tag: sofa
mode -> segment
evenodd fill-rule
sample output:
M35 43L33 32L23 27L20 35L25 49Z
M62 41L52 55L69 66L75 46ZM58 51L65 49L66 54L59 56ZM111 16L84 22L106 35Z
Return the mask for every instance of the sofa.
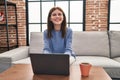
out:
M120 31L78 31L73 31L72 48L76 55L76 61L72 64L74 65L78 65L83 62L88 62L94 66L100 66L104 68L106 72L110 75L111 78L115 78L120 79ZM5 52L1 54L0 55L0 70L2 70L1 72L5 70L11 66L15 64L30 64L31 62L30 63L29 53L38 53L42 52L43 46L44 46L43 41L43 33L41 32L31 32L30 41L30 46L22 46L12 50ZM7 67L4 67L5 66Z

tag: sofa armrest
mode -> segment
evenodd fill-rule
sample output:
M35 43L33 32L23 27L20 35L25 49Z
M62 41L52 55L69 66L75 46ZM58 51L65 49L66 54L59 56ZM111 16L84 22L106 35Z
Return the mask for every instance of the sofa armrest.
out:
M30 47L26 46L23 46L16 48L5 52L0 54L0 59L3 58L1 59L6 58L10 58L11 60L11 62L19 60L25 58L29 56L28 53L28 48Z

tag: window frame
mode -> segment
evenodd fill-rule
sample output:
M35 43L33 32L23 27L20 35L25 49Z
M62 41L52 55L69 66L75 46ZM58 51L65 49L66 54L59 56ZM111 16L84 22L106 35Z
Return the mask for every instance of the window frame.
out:
M26 42L28 46L29 44L29 35L30 37L29 32L29 25L32 24L40 24L40 28L41 30L40 31L42 32L42 23L43 25L48 23L42 22L42 18L41 17L40 23L29 23L29 3L32 2L40 2L40 16L42 16L42 5L41 7L43 1L44 2L54 2L54 6L56 6L56 2L59 1L68 1L68 6L69 4L68 8L69 10L68 14L69 12L68 17L69 15L68 19L67 24L70 28L70 24L80 24L81 25L82 23L82 31L85 31L85 9L86 5L85 7L86 3L86 0L26 0L26 15L27 13L26 18ZM83 3L83 7L82 5L83 9L83 13L82 11L83 15L83 19L82 20L84 21L80 22L70 22L70 12L69 14L70 10L69 8L70 4L70 1L82 1Z
M110 28L112 27L109 25L115 25L113 24L120 25L120 21L112 22L111 21L111 9L112 5L110 4L112 4L112 0L109 0L108 5L108 31L113 31L115 29L111 30Z

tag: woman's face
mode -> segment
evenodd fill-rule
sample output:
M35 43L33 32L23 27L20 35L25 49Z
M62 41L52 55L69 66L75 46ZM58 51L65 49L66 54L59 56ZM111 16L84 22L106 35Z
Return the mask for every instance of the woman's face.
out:
M62 21L63 23L63 17L64 19L63 14L60 10L57 9L53 11L51 15L50 20L52 21L54 25L61 25Z

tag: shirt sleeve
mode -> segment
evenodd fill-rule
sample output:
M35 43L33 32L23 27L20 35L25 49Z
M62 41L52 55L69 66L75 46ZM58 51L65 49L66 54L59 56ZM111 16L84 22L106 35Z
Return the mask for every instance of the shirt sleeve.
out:
M75 53L72 49L72 35L73 33L71 28L68 28L66 39L66 44L65 53L63 54L67 54L74 57L76 60L76 56Z
M43 53L48 53L46 54L51 53L50 46L49 47L50 43L49 45L49 39L47 37L47 30L45 30L43 35L44 37L44 44Z
M68 28L66 36L66 44L65 53L63 54L67 54L72 55L72 47L71 49L72 41L72 30L69 28Z

